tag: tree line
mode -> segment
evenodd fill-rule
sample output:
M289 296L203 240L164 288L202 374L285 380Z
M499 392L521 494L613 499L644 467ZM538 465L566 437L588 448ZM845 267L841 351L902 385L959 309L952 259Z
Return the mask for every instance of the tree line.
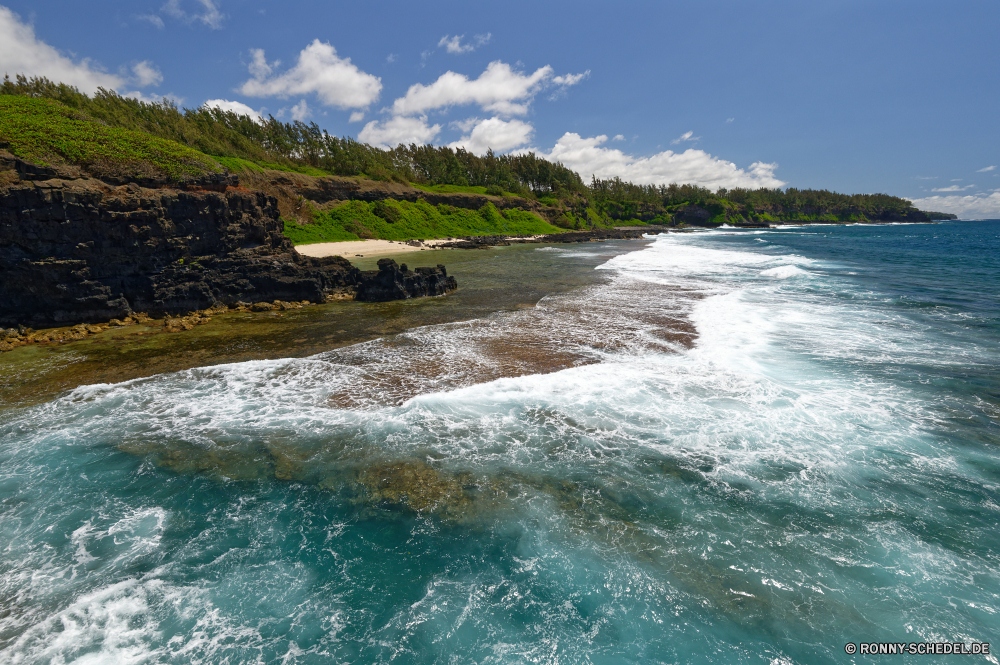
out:
M110 126L136 130L181 143L211 156L246 160L267 168L313 169L332 175L369 177L373 179L433 185L482 186L492 195L507 192L528 196L573 200L572 206L593 207L599 214L615 219L660 217L678 206L695 205L714 211L738 208L751 215L781 210L787 213L820 210L840 212L855 211L874 215L914 209L908 200L883 194L840 194L825 190L721 188L715 192L693 184L641 185L615 178L601 179L594 177L587 186L577 173L562 164L541 158L532 152L498 155L491 150L480 156L460 148L411 144L384 150L346 137L335 137L311 122L283 122L271 116L259 119L212 107L182 109L168 99L151 103L121 96L103 88L90 97L76 88L40 77L29 78L19 75L13 80L6 76L0 86L0 94L52 98Z

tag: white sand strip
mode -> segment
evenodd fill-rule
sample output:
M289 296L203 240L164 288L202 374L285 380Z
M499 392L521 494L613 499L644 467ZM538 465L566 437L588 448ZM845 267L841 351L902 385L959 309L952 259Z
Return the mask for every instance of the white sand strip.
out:
M420 246L407 245L405 241L392 241L376 239L374 240L348 241L300 245L296 246L296 250L303 255L314 257L339 256L350 259L360 256L367 257L396 254L431 249L442 243L452 242L452 240L444 239L434 239L418 241L424 244Z
M406 241L393 241L377 239L373 240L347 241L309 244L296 246L296 250L303 255L314 257L339 256L350 259L356 257L367 257L389 255L431 249L437 248L440 244L453 242L457 239L420 239L421 246L408 245ZM521 236L525 240L537 239L543 236Z

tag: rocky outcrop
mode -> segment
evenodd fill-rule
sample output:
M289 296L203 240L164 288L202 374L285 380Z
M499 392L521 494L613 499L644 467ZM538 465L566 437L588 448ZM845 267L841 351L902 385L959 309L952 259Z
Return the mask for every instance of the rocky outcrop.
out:
M89 178L59 179L40 168L36 174L19 168L21 178L0 190L0 325L29 324L36 327L122 318L135 312L172 313L202 309L217 304L282 300L323 302L326 290L357 284L361 273L342 258L317 259L300 256L281 232L282 227L273 200L260 193L224 187L225 191L150 189L131 184L117 187Z
M362 272L355 300L367 302L379 302L412 298L414 297L443 295L458 288L455 278L448 276L444 266L417 268L411 272L406 264L398 265L393 259L380 259L377 263L379 270Z

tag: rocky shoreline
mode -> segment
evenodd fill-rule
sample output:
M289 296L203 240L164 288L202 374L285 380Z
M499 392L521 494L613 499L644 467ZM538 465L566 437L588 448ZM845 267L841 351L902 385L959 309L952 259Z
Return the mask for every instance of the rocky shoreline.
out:
M376 292L365 284L371 279L385 285L375 300L383 300L390 291L400 298L440 295L458 286L440 267L396 272L390 277L363 273L342 257L314 258L300 255L283 232L276 200L261 192L244 190L233 175L224 182L165 187L117 184L26 163L8 154L0 154L0 170L13 175L0 185L0 326L47 327L101 323L139 315L163 318L220 307L237 308L261 303L302 302L321 303L346 291ZM397 281L402 288L390 288Z

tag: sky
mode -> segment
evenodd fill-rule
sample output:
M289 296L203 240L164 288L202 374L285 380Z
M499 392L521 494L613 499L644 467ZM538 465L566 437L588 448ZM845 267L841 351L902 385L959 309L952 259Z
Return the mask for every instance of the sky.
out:
M575 169L583 179L617 177L645 184L692 183L710 187L798 187L853 193L883 192L912 199L920 209L957 213L964 218L1000 218L1000 4L997 0L782 2L721 1L602 3L590 2L408 3L379 0L352 3L291 0L138 0L88 3L46 0L0 0L0 73L47 77L91 92L102 87L152 102L166 97L189 109L208 103L244 113L315 123L330 133L384 146L413 142L462 147L477 153L529 150Z

